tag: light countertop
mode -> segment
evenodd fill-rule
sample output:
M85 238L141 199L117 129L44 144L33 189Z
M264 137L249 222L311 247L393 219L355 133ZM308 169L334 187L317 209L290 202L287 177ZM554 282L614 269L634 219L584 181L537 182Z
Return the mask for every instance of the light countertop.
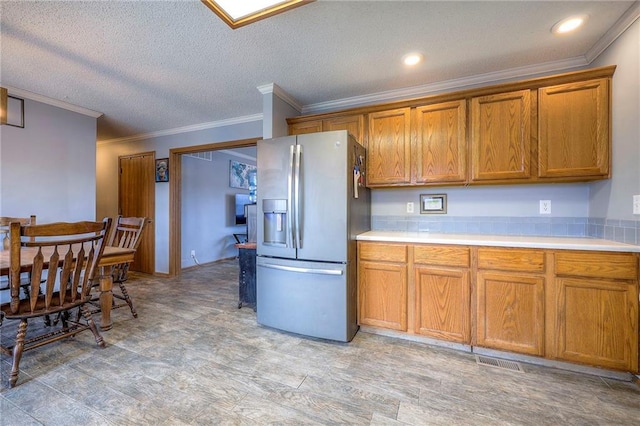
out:
M640 245L632 245L608 240L592 238L562 237L518 236L471 234L452 234L421 232L375 231L368 231L357 236L357 240L364 241L411 243L440 244L483 246L533 248L602 251L629 252L640 252Z

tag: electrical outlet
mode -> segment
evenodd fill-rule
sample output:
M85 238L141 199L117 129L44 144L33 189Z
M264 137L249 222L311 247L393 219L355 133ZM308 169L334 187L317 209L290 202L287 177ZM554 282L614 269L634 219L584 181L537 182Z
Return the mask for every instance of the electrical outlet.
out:
M638 215L640 215L640 195L634 195L633 198L633 214Z
M551 200L540 200L539 209L539 213L542 214L551 214Z
M195 257L196 253L195 250L191 250L191 256L194 257Z
M409 213L413 213L414 211L414 203L412 202L407 202L406 207L406 212Z

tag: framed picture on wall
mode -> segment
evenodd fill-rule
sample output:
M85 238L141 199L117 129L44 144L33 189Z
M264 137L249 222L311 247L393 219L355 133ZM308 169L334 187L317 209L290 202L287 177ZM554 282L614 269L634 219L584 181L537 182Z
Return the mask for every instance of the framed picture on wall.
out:
M256 166L251 165L232 160L230 160L229 182L229 186L233 188L249 189L249 176L250 172L256 170Z
M161 159L156 159L155 162L156 171L155 176L155 182L169 182L169 158L163 158Z

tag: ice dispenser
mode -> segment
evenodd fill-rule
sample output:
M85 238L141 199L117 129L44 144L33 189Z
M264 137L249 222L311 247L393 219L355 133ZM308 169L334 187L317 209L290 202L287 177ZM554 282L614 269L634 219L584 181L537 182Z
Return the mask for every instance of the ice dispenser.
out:
M287 199L263 199L262 204L264 227L263 226L264 231L263 244L272 246L287 247Z

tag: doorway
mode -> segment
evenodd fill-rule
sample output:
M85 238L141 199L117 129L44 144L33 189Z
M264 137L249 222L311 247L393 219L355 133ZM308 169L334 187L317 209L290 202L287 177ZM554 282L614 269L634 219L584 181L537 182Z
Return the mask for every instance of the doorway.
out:
M174 276L179 275L181 271L182 233L181 227L182 219L181 215L182 199L182 155L209 151L213 151L237 148L254 147L261 138L252 138L241 140L215 143L196 146L171 149L169 154L170 158L169 161L172 166L172 177L169 184L169 276Z

